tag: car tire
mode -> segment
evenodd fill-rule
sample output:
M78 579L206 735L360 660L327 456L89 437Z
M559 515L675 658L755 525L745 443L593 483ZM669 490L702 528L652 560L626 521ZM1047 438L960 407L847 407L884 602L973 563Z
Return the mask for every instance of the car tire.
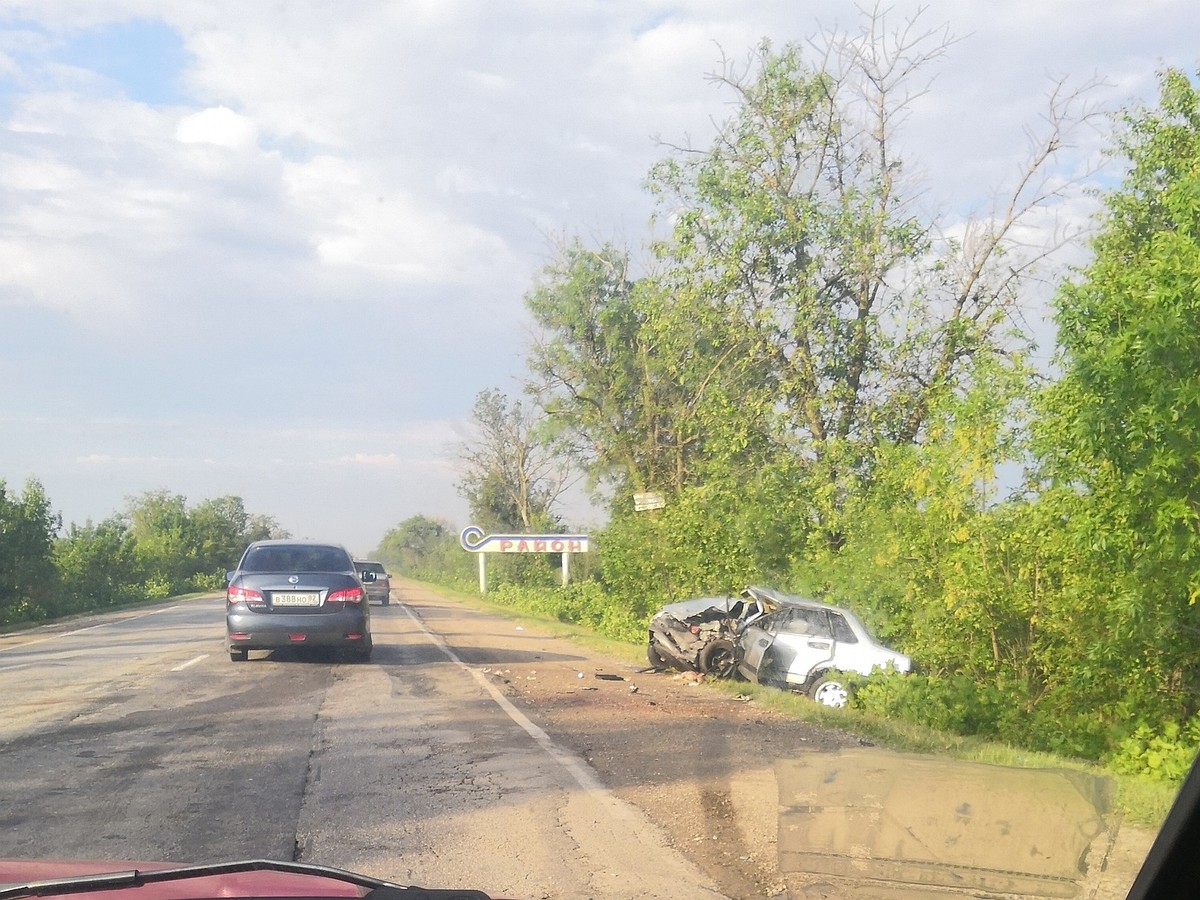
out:
M700 656L699 663L702 672L717 678L725 679L732 678L737 670L737 660L733 643L727 640L716 640L705 647Z
M809 697L818 704L832 708L843 708L848 705L849 693L843 680L835 676L829 675L822 675L811 685L807 692Z
M236 662L245 662L248 658L248 651L245 649L230 648L229 652L231 661Z
M367 647L364 649L354 651L353 656L354 661L360 663L369 663L371 658L373 649L372 647Z
M390 604L390 598L385 596L382 600L381 605L384 606L389 606Z
M647 658L650 665L657 670L664 670L670 667L669 663L664 659L658 651L653 640L649 640L647 646Z

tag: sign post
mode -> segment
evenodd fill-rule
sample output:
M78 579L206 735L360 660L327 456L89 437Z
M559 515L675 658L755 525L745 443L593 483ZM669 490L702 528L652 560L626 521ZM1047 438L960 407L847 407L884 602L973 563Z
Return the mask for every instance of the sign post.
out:
M559 534L541 535L507 534L485 535L481 529L474 525L465 527L460 534L460 544L466 551L478 554L480 593L486 594L486 553L560 553L562 557L562 583L565 587L569 581L569 558L571 553L589 552L589 540L587 535L563 535Z

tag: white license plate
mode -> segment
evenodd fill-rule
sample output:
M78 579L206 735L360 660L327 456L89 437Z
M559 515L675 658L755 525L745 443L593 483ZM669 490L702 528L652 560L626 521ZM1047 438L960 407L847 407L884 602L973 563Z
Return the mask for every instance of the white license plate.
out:
M278 607L314 607L320 605L320 594L313 592L277 592L272 594L272 605Z

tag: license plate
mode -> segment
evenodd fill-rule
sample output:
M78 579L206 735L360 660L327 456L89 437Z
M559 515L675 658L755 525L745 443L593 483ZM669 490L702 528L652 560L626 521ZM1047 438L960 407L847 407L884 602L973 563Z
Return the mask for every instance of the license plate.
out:
M277 592L272 594L272 605L276 607L314 607L320 605L320 594L313 592Z

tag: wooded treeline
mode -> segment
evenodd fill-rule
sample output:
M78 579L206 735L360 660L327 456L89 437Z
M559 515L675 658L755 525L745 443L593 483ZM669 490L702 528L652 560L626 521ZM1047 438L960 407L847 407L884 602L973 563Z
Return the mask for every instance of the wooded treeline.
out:
M21 492L11 492L0 479L0 625L41 621L69 614L98 610L147 599L159 599L181 593L224 589L226 571L235 565L245 547L254 540L286 536L272 517L248 514L241 497L229 496L206 500L189 507L185 497L164 491L151 491L130 500L125 510L97 523L71 524L65 531L40 482L31 479Z
M1051 370L1032 365L1033 337L1024 315L1044 288L1046 254L1078 234L1045 225L1076 185L1055 164L1077 128L1103 123L1086 106L1087 93L1055 85L1039 127L1028 129L1030 156L987 214L952 222L929 215L898 147L897 131L931 61L947 48L940 35L907 29L886 34L873 17L858 35L830 37L820 53L764 45L741 67L729 64L715 76L736 110L707 149L676 148L650 173L660 235L644 259L626 247L565 239L526 297L536 325L524 406L492 391L480 395L479 424L510 418L521 443L571 459L606 499L610 513L585 583L557 595L562 610L634 638L660 603L762 582L858 609L886 640L916 658L920 675L858 692L860 706L947 728L1172 776L1196 754L1200 568L1200 95L1187 72L1162 72L1158 103L1103 120L1127 175L1104 190L1104 212L1089 236L1091 263L1061 279L1052 299L1058 341ZM506 446L493 427L465 449L466 493L476 525L514 529L511 477L483 462ZM533 479L537 521L551 519L561 492ZM663 494L667 505L654 513L635 513L631 496L644 490ZM500 592L528 590L537 580L529 565Z

